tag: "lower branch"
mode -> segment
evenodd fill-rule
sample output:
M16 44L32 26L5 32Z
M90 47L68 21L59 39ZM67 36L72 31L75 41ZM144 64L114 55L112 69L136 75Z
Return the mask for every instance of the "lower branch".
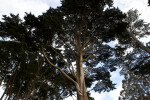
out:
M48 58L45 52L43 46L42 48L42 52L45 58L50 65L56 69L57 69L68 79L76 85L77 84L79 84L75 81L69 76L59 67L53 64Z

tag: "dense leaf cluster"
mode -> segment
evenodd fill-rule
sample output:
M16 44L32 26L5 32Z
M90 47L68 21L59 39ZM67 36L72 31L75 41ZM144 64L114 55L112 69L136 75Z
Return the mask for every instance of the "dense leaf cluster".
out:
M150 34L150 30L149 32L150 26L149 28L149 23L145 23L144 20L139 19L139 15L137 10L134 10L132 9L127 12L127 18L124 20L129 23L128 32L127 30L127 35L130 35L130 38L128 38L130 42L130 44L127 42L125 42L122 46L120 42L119 48L122 48L122 50L125 53L121 52L120 54L122 53L121 57L120 57L124 62L121 63L122 68L122 72L125 76L125 78L123 81L123 89L121 92L120 96L120 100L126 100L130 99L137 100L148 100L150 97L149 98L150 92L149 90L150 86L150 77L149 79L150 73L149 65L150 61L150 52L144 48L150 49L139 40L144 37L144 38L149 36ZM118 49L118 52L120 52L120 49ZM148 44L150 43L145 43ZM135 39L134 37L135 35Z
M134 74L126 79L127 84L124 83L124 87L129 87L130 83L134 83L138 85L139 81L135 82L134 79L129 83L130 78L137 77L135 78L139 77L135 75L141 73L147 75L149 66L149 54L139 47L139 45L134 39L130 37L129 33L132 32L137 38L141 38L149 34L149 24L144 24L144 20L139 20L137 15L137 11L129 11L126 19L126 15L122 13L119 9L112 6L113 4L112 0L62 0L62 6L55 8L51 8L41 15L37 17L30 13L26 13L24 20L21 20L18 15L3 16L3 21L0 22L0 36L2 39L0 42L0 83L4 85L5 90L6 98L11 99L43 99L41 100L50 99L63 99L69 96L75 95L76 88L73 83L64 76L59 70L55 68L47 62L41 50L42 47L47 56L52 63L60 68L72 79L77 82L76 74L78 74L77 61L80 57L78 56L82 54L82 66L80 66L84 68L85 80L86 87L90 87L95 81L95 87L94 85L93 90L100 93L104 91L110 92L108 91L115 89L115 85L110 79L111 76L110 73L116 70L117 66L123 67L122 72L126 73L130 70L134 70ZM118 39L118 43L113 47L108 44L110 42ZM68 67L68 66L72 66L74 70L75 74L74 76ZM132 48L131 52L125 52ZM145 81L143 79L142 83L143 85ZM88 97L90 94L88 92Z

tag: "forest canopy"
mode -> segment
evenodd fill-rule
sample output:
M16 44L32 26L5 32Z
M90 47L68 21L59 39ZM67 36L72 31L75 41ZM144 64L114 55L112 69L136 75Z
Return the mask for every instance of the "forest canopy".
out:
M147 99L150 93L149 88L150 83L149 72L149 57L150 52L149 43L145 45L139 39L150 35L149 30L149 24L140 19L139 18L138 11L131 9L128 13L124 13L118 8L113 7L113 0L61 0L61 6L54 8L50 8L44 13L36 17L33 13L25 13L24 19L20 19L19 15L10 14L9 16L3 15L2 21L0 21L0 38L1 36L0 45L0 84L5 89L1 99L15 100L22 99L28 100L29 99L33 100L37 99L44 100L48 99L53 100L62 100L70 96L76 96L78 100L94 100L94 98L90 96L90 91L86 89L89 88L95 83L92 90L99 93L104 92L108 92L115 89L115 83L112 82L110 73L114 71L118 68L122 69L121 73L125 75L125 79L123 82L123 90L120 97L121 100L126 100L126 98L137 99ZM113 41L118 41L113 47L109 43ZM133 97L131 98L131 94L128 89L133 90ZM131 88L134 82L135 87ZM129 49L132 49L129 53Z

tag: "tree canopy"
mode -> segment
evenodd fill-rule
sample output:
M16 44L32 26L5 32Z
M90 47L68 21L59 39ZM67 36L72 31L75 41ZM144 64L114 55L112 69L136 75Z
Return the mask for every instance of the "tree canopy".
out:
M41 15L37 17L30 13L26 13L23 20L19 19L19 15L10 14L10 16L4 15L2 21L0 21L0 37L2 38L0 42L0 68L0 82L5 89L5 91L1 98L12 99L26 99L24 100L33 99L43 99L41 100L52 99L50 100L56 99L60 100L73 95L77 96L77 100L94 100L90 95L90 91L87 91L87 88L91 86L95 82L95 86L91 89L99 93L107 91L108 92L115 89L115 85L110 79L110 72L115 71L118 66L123 67L123 71L129 70L133 70L135 64L132 66L133 63L129 63L129 61L136 61L137 66L142 66L148 64L143 62L141 63L137 61L138 57L144 57L142 61L146 61L147 53L144 51L150 50L138 42L136 36L140 38L146 35L149 35L148 29L145 29L149 26L145 24L144 25L142 20L137 20L136 13L128 13L131 17L125 15L117 8L113 7L113 0L63 0L61 2L62 6L55 8L49 8L46 12ZM115 47L110 46L108 43L115 40L119 40ZM133 52L126 54L126 50L131 49L129 48L134 48ZM125 66L126 65L130 67L128 70ZM143 54L139 54L140 51ZM131 57L134 59L129 59Z
M140 19L139 18L140 15L137 10L134 10L132 9L127 12L127 18L124 20L129 23L127 35L128 33L130 37L130 44L124 44L124 47L126 47L127 51L125 51L124 55L120 58L124 60L124 63L122 67L122 73L124 74L125 78L122 82L123 86L123 90L121 92L120 96L120 100L125 100L129 99L138 100L146 100L150 99L149 94L150 96L150 89L149 91L150 85L150 71L149 67L150 59L150 53L149 42L145 43L145 46L140 40L141 38L145 38L149 36L150 34L149 28L150 29L149 23L144 22L144 20Z

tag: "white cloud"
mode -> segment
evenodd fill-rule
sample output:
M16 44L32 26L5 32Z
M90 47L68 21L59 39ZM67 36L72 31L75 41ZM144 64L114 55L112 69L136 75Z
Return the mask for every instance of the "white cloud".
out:
M50 6L55 7L59 5L60 5L60 1L58 0L0 0L0 18L2 18L2 15L9 15L11 13L16 14L20 13L19 14L22 19L26 11L27 12L31 12L37 16L38 15L42 14L42 12L46 12L46 10L48 10Z
M120 96L120 92L122 89L122 82L120 82L119 86L114 90L110 92L109 93L111 97L112 98L114 98L111 100L118 100L119 94Z
M91 92L91 97L94 97L95 100L107 100L105 99L107 96L106 96L107 94L106 93L102 93L101 94L93 91ZM108 100L108 99L107 99Z
M123 76L120 76L120 72L119 74L120 70L119 69L117 70L116 71L111 73L111 77L112 75L111 80L114 82L112 83L116 83L116 89L112 90L114 91L106 92L99 93L92 91L91 92L91 96L95 98L95 100L118 100L119 94L120 96L120 92L122 89L122 82L121 81L123 80Z
M148 13L150 10L150 6L148 6L148 2L147 4L148 0L114 0L114 5L119 7L122 11L127 12L128 10L133 8L134 9L138 9L139 13L141 13L141 17L139 17L146 20L144 21L150 22L150 17L149 19L150 13Z
M116 89L112 91L109 92L109 95L112 97L110 98L114 98L111 100L118 100L119 94L120 96L120 92L122 89L122 81L124 78L123 74L121 77L120 75L120 71L122 70L119 69L117 70L116 71L111 73L111 77L112 75L111 79L115 84L116 82Z

